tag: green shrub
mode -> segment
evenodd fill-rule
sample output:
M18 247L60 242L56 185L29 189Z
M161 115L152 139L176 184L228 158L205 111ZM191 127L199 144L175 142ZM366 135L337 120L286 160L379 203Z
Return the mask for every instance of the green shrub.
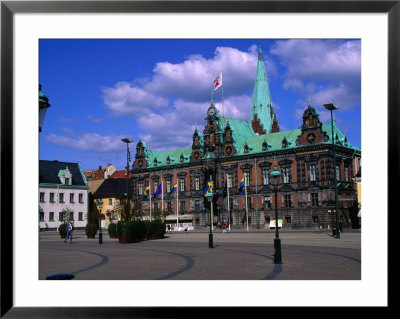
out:
M86 235L93 234L91 235L96 235L98 229L98 225L96 224L87 224L85 227L85 231Z
M67 233L67 227L68 223L64 223L60 225L59 228L59 234L62 235L66 235Z
M110 224L109 224L108 228L108 232L111 238L112 237L118 237L117 232L117 224L112 223Z
M146 222L146 232L147 230L146 237L149 239L153 238L157 238L164 237L166 229L166 224L161 219L157 219L155 220Z
M123 231L124 233L134 241L137 242L143 240L146 236L147 231L146 228L145 222L139 219L133 219L135 220L125 221L119 221L116 228L116 233L117 237L121 236Z

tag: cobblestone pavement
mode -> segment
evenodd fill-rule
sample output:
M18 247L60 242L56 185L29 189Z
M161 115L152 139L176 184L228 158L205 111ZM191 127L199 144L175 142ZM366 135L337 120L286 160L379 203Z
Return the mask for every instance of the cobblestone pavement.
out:
M103 233L103 244L99 244L98 239L87 239L83 231L74 231L73 244L65 243L56 232L39 232L39 279L45 279L50 275L62 273L73 273L75 280L361 280L361 231L343 232L340 239L335 238L327 231L280 231L282 250L282 264L274 265L274 231L258 231L254 232L234 231L228 234L217 230L213 233L214 249L208 247L208 232L195 232L166 234L166 239L146 240L138 243L120 244L117 239L110 239L108 233Z

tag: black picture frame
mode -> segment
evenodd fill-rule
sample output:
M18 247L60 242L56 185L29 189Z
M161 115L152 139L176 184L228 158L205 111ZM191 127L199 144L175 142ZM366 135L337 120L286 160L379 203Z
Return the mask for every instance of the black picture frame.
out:
M1 192L1 231L1 317L12 318L149 318L168 317L175 318L193 315L195 310L183 311L174 311L174 308L164 308L124 307L120 308L102 307L13 307L13 241L13 221L12 217L13 207L13 138L13 18L15 13L79 13L160 12L175 13L204 12L208 13L239 12L255 13L259 12L280 13L388 13L388 113L388 164L390 173L388 177L388 208L394 213L395 184L399 179L398 167L399 159L399 126L400 58L400 1L285 1L278 0L274 1L1 1L1 172ZM238 313L235 307L229 310L218 308L209 313L215 316L227 316ZM298 314L305 314L306 309L292 308ZM387 303L390 307L390 298ZM387 246L390 247L390 239ZM204 311L200 313L206 315Z

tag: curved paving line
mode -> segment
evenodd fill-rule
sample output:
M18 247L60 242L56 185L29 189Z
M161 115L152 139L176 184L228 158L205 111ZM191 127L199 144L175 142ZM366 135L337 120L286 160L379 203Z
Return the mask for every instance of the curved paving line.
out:
M283 268L282 264L274 264L274 268L273 269L268 275L261 279L262 280L271 280L273 279L282 272ZM231 251L244 253L254 255L263 257L270 260L273 260L273 258L269 256L257 253L245 251L229 249L221 249Z
M163 253L170 254L186 259L186 265L184 266L180 269L176 271L161 277L154 279L157 280L165 280L170 279L176 276L185 272L191 268L192 268L195 263L195 261L190 257L180 254L172 252L167 251L163 251L150 249L137 248L135 249L150 251L155 251Z
M349 259L356 262L361 264L361 260L356 258L343 255L331 253L315 251L307 250L302 250L304 251L314 253L320 254L324 254L332 256L340 257L344 258Z
M68 250L63 249L49 248L44 248L46 249L50 249L64 251L71 251L87 253L98 256L102 259L101 260L100 262L82 269L70 272L71 273L75 275L76 274L94 269L95 268L102 266L110 261L108 257L97 253L86 251L76 250L72 250L68 249Z

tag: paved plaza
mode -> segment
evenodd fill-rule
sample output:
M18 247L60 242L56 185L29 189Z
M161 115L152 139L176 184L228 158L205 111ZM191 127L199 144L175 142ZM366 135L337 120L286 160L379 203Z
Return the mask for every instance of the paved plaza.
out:
M284 230L280 232L282 251L282 264L274 265L274 230L252 231L233 231L228 234L218 229L213 234L215 248L208 248L208 231L183 232L167 234L165 239L147 240L138 243L120 244L117 239L111 239L107 233L103 233L103 244L99 244L97 234L95 239L87 239L84 231L75 231L72 244L65 244L56 231L39 232L39 279L44 279L48 276L63 273L72 273L75 280L361 280L361 230L351 230L343 232L340 239L334 238L329 230Z

